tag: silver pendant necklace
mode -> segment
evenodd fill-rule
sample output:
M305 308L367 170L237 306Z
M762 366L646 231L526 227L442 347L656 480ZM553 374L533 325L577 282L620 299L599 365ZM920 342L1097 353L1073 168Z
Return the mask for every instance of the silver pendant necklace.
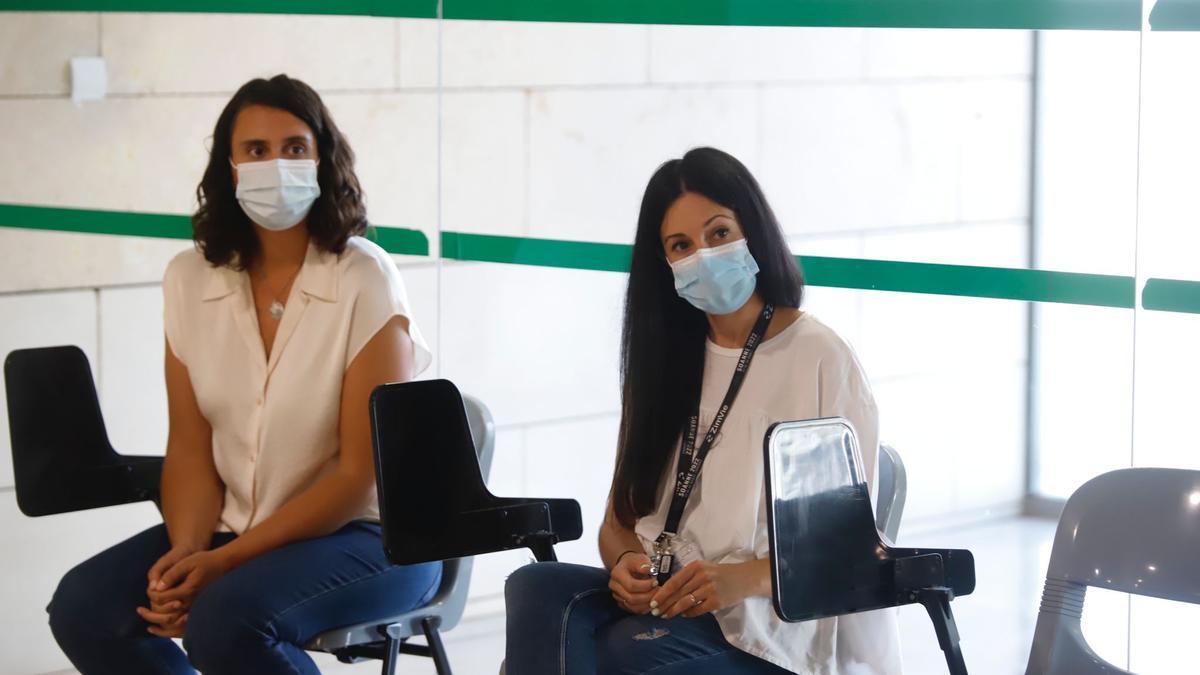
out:
M272 301L268 308L268 313L273 320L280 321L285 313L285 303L279 299L280 293L276 292L267 281L265 273L260 276L260 279L271 295ZM303 262L292 274L288 280L284 285L284 289L288 287L296 277L303 266Z

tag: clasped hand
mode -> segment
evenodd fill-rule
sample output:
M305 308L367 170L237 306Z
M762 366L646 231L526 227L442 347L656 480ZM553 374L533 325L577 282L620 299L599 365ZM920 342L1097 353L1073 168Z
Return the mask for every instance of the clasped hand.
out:
M611 571L609 588L618 605L630 613L642 615L649 613L669 620L680 615L691 618L731 606L749 597L747 571L740 564L719 564L701 560L688 564L660 586L657 581L649 576L650 560L646 555L631 553L623 556Z
M189 610L197 595L210 584L229 570L223 556L216 551L208 550L195 551L184 547L174 547L151 567L147 575L148 582L147 591L149 606L136 608L139 616L149 624L147 631L161 637L182 637L186 626Z

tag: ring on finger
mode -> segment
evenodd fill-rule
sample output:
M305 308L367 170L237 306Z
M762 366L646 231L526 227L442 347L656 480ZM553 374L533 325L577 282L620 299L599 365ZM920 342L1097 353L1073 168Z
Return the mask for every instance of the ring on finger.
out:
M702 605L704 601L696 598L693 593L689 593L688 596L693 602L693 606L697 606Z

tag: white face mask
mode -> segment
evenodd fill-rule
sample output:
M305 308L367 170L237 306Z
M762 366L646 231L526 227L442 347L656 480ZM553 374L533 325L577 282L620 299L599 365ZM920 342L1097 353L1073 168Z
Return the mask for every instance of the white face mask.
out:
M236 164L231 163L237 170L236 198L244 211L253 222L266 229L276 231L289 229L305 218L320 193L317 177L317 162L311 159L293 160L278 159L274 160Z

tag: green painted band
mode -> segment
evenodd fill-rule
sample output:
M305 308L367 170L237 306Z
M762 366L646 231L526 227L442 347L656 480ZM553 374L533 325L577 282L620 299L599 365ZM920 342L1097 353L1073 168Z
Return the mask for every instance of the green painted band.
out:
M442 16L447 19L644 24L963 28L1127 30L1141 29L1141 0L567 0L442 0ZM437 17L437 3L427 0L0 0L0 10L313 14L429 18Z
M0 227L98 234L190 240L192 236L190 217L185 215L141 213L6 204L0 204ZM391 253L424 256L429 255L428 238L419 230L374 226L366 235Z
M988 267L807 256L797 256L808 283L813 286L1073 304L1126 308L1134 307L1134 282L1133 277ZM457 260L555 267L585 270L627 272L629 267L630 246L624 245L442 232L442 257Z
M629 272L631 245L569 241L449 232L441 232L441 257L455 260L514 264L609 272Z
M1035 270L811 256L798 256L810 286L1085 305L1129 309L1134 307L1135 285L1134 277ZM441 254L444 259L609 272L628 272L631 249L629 245L448 232L440 233ZM0 227L112 235L184 239L191 239L190 219L185 216L0 204ZM1141 302L1144 309L1200 314L1200 281L1148 279ZM368 236L391 254L429 256L429 243L423 231L374 226Z
M1143 290L1142 305L1145 309L1174 312L1193 313L1200 313L1200 282L1195 281L1151 278L1147 282Z

